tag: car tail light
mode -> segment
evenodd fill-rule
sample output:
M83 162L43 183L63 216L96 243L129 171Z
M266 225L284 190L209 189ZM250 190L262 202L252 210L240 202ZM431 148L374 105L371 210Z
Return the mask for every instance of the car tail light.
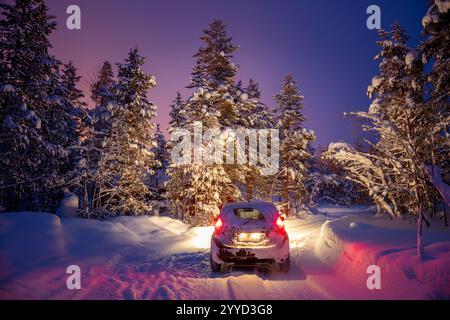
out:
M216 221L214 226L215 228L215 233L219 233L221 230L223 226L223 222L221 218L219 216Z
M280 216L278 216L276 222L276 226L278 227L279 231L283 231L285 226L284 223L283 218Z

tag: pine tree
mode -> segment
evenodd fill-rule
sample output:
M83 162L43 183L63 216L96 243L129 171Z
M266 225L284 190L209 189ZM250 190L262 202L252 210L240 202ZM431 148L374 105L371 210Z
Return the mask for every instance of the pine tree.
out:
M299 94L297 85L292 75L288 74L284 79L281 91L274 98L278 108L278 122L277 126L281 131L281 136L290 131L297 131L302 129L302 125L305 120L303 113L302 115L304 97Z
M228 197L238 198L239 194L223 164L211 163L206 163L206 158L211 155L207 151L211 142L202 141L202 159L200 163L196 163L185 165L181 164L173 164L174 169L170 171L175 174L168 183L168 189L173 189L168 192L176 197L172 199L173 206L177 204L186 206L177 208L188 214L183 218L189 223L195 225L201 225L210 224L224 202ZM188 116L188 120L184 127L193 133L194 129L194 125L198 122L202 124L202 132L208 129L219 129L219 114L216 108L219 103L223 101L223 96L215 90L208 91L203 88L198 88L186 102L185 106ZM180 185L175 185L175 181L182 181L182 186L186 186L186 189L180 190ZM174 194L174 187L178 191L178 195Z
M442 179L445 184L450 184L450 166L448 160L448 155L450 151L448 140L450 136L449 132L450 114L449 91L450 93L450 40L448 36L450 29L450 3L447 1L437 0L432 2L427 13L422 19L424 40L421 44L418 51L422 54L422 61L430 65L429 71L426 75L426 104L430 117L430 121L427 127L433 134L429 136L429 144L435 147L430 150L431 158L429 162L430 172L430 176L439 175L438 179ZM419 59L417 55L411 55L411 60L413 68ZM438 188L445 202L445 193L441 184Z
M311 157L309 147L315 139L314 133L303 128L303 123L306 117L302 114L303 106L303 97L299 93L297 85L295 81L291 75L287 75L284 80L281 91L274 97L278 107L277 112L277 127L280 131L280 139L281 143L280 150L280 160L281 164L278 176L281 180L281 185L277 186L278 192L283 194L284 200L287 204L288 215L293 204L299 205L307 199L307 191L305 187L305 183L308 178L308 173L307 162Z
M78 87L81 77L77 73L77 69L71 60L68 64L63 65L61 77L61 107L65 110L65 114L67 117L67 122L71 126L64 129L68 136L68 140L66 143L67 147L70 151L70 160L72 164L72 170L73 170L74 162L81 157L79 148L81 131L83 130L82 124L85 112L86 103L82 101L84 94ZM73 177L71 180L73 185L79 177ZM77 171L73 171L72 175Z
M169 116L170 116L169 127L168 131L171 133L177 128L183 128L187 122L185 106L181 95L179 91L176 93L176 97L172 104L170 105L171 109Z
M97 106L107 106L108 102L112 99L112 90L114 83L114 74L112 64L108 61L104 61L97 75L95 80L90 87L92 100L96 103Z
M157 128L155 133L155 137L156 145L151 150L155 157L155 165L153 169L153 174L149 175L149 177L147 185L152 189L153 193L153 198L158 199L162 198L164 191L165 187L164 185L167 180L167 172L169 164L169 153L167 149L167 145L166 140L162 132L161 132L159 124L157 124Z
M108 61L104 61L96 77L96 81L91 84L91 99L96 103L95 107L89 114L89 120L95 134L93 138L98 142L94 145L97 149L101 150L102 141L104 141L105 137L109 136L111 131L111 116L114 105L116 99L114 89L116 84L114 78L114 74L111 63Z
M101 216L109 214L116 215L120 214L135 215L150 213L152 208L148 202L149 191L144 181L146 174L152 174L156 163L151 148L156 146L152 132L154 125L152 121L155 115L156 106L148 100L146 95L148 90L156 86L155 78L143 71L144 58L140 56L137 49L132 49L124 63L118 65L118 81L114 88L115 96L115 104L111 111L111 132L105 141L104 157L100 160L98 178L101 184L97 196L100 200L97 210Z
M238 116L235 122L237 127L249 129L270 129L274 128L274 115L268 106L261 101L261 95L258 83L251 78L247 87L243 88L241 84L237 85L238 90L237 94L239 97L236 102L238 112ZM249 164L245 165L239 165L235 166L235 171L241 175L234 174L235 180L238 184L240 183L245 185L245 194L248 201L255 199L262 199L271 201L270 189L272 185L273 177L261 175L261 168L260 164L254 165ZM258 150L248 150L256 153Z
M86 106L86 104L80 100L84 97L83 93L77 86L80 81L81 77L77 73L77 69L71 60L69 63L64 65L63 67L61 79L61 84L65 91L67 99L72 105L77 107Z
M206 87L207 85L205 74L206 74L205 66L198 60L197 59L196 64L192 69L191 74L191 80L187 87L191 89L194 88Z
M186 221L186 212L189 208L188 201L180 195L180 190L188 190L190 186L190 182L188 178L185 174L187 167L183 165L173 162L170 154L169 157L169 165L167 169L168 180L166 184L166 198L170 200L170 206L171 212L183 221ZM177 130L185 129L187 124L187 117L186 104L183 100L180 92L177 92L176 97L171 106L169 127L168 130L172 138L173 138ZM172 153L173 146L180 141L170 140L168 143L168 150Z
M433 142L436 136L436 116L440 113L424 100L424 79L422 71L422 60L418 59L417 51L411 50L406 45L407 37L399 24L395 23L391 32L380 31L381 39L378 43L382 50L376 58L380 60L380 74L372 79L372 84L368 89L369 97L374 98L368 112L358 112L353 114L369 121L362 128L378 133L377 143L371 143L371 152L358 151L346 144L335 144L330 146L328 151L329 157L339 161L346 169L350 178L368 190L370 196L379 207L393 217L408 214L416 218L418 223L417 244L418 255L423 257L422 234L423 222L428 223L424 216L425 210L432 214L431 209L436 196L427 180L430 178L427 169L427 163L436 163L433 158L438 145Z
M8 199L8 210L18 210L22 209L54 211L63 189L68 182L68 174L71 170L69 149L75 138L76 125L72 112L76 109L67 93L73 93L72 88L65 88L61 73L61 63L49 54L50 43L48 37L55 28L54 17L48 14L48 9L42 0L19 0L12 4L0 4L3 18L0 22L0 49L1 69L0 81L2 90L0 100L2 104L0 120L2 124L0 139L2 158L2 172L1 183Z
M82 209L81 213L83 217L88 218L95 217L101 206L101 199L98 192L101 191L102 177L99 173L104 171L101 167L105 149L107 142L107 138L111 136L112 120L111 114L115 98L114 93L114 88L115 82L111 62L105 61L95 77L96 80L90 85L91 93L91 98L96 104L94 108L89 110L84 110L81 122L81 134L82 142L80 147L81 153L81 157L78 163L79 173L80 178L79 197L82 201Z
M237 47L231 43L231 38L226 35L225 24L217 20L211 23L208 29L204 30L201 39L204 44L194 56L196 60L196 64L192 71L191 81L187 88L192 88L194 92L183 105L183 114L174 110L171 127L179 122L178 115L184 116L186 120L182 120L184 129L192 130L195 122L201 122L203 130L212 129L222 129L228 127L234 127L238 113L237 102L239 98L235 82L237 67L231 60ZM172 204L172 211L176 212L189 213L182 218L192 224L201 224L210 223L227 197L238 196L238 192L232 181L230 170L223 164L208 164L202 163L183 165L172 163L169 170L170 178L167 184L167 192ZM209 144L203 144L203 150L207 149ZM181 191L179 186L183 186Z
M206 80L207 85L215 89L220 86L233 86L237 71L237 66L230 61L233 57L233 54L239 47L231 43L232 38L227 35L225 30L226 26L221 20L215 20L209 25L209 29L204 30L201 39L205 44L205 47L201 47L198 52L194 57L197 58L197 66L193 71L201 71L201 75L197 75L199 79L202 79L199 84L203 83ZM197 74L194 72L193 76Z

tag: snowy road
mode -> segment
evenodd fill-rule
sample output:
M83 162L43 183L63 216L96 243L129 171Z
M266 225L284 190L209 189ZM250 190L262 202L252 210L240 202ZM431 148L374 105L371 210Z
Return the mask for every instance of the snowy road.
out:
M253 269L241 269L222 274L211 274L209 266L209 241L213 227L189 228L180 222L166 217L120 217L107 222L67 219L62 220L51 214L21 213L0 215L0 298L39 299L278 299L349 299L372 298L428 298L417 281L390 283L378 292L368 290L366 284L367 276L365 268L354 269L338 273L328 264L319 259L316 248L322 225L327 221L323 215L286 221L286 228L290 236L292 268L288 274L270 273ZM69 290L66 285L66 267L74 264L80 266L82 290Z

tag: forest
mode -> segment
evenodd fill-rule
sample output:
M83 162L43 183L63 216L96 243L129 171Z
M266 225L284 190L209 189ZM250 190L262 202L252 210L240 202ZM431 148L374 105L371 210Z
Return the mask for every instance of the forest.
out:
M374 75L367 91L369 108L345 115L361 119L361 130L372 132L371 137L359 145L338 141L319 151L313 144L318 133L305 127L304 100L300 87L292 75L286 75L271 104L262 103L257 78L244 83L238 77L239 66L232 61L236 51L245 49L245 44L235 44L223 20L214 20L204 29L200 40L202 44L194 54L195 64L185 85L192 93L186 97L175 91L170 113L169 139L154 120L158 107L151 102L152 90L157 84L157 79L143 70L146 58L136 45L120 62L100 61L101 67L87 92L80 90L77 66L71 61L62 62L51 53L50 34L58 27L43 0L18 0L11 4L1 3L0 38L0 210L5 211L42 211L94 219L123 215L143 215L164 214L174 216L191 225L209 225L225 202L241 200L265 200L278 202L288 215L296 215L323 201L342 206L373 203L380 214L417 220L420 229L431 220L439 220L446 225L449 200L449 158L450 18L449 3L441 0L431 4L422 21L422 40L413 48L407 46L408 35L400 23L394 22L389 30L380 30L376 60L379 64L379 73ZM171 134L180 129L190 130L199 121L203 129L275 129L279 134L279 170L274 175L261 175L258 163L232 164L174 163L171 154L177 142ZM92 100L94 107L88 107L84 99Z

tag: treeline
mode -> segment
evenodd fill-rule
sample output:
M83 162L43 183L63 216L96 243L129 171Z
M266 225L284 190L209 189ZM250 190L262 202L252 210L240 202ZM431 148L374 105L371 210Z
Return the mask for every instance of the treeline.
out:
M167 197L171 203L171 212L190 224L210 224L224 202L242 200L277 200L286 204L288 214L292 206L297 206L306 201L307 197L305 182L308 178L308 162L311 158L312 151L311 144L315 139L314 132L304 129L303 97L299 92L296 82L291 75L287 75L282 84L282 90L274 97L275 107L270 107L262 102L258 83L251 78L246 86L237 79L238 66L233 61L233 56L238 47L227 34L225 24L218 20L212 22L201 38L203 45L195 54L196 62L191 74L191 82L186 86L194 91L185 101L178 92L172 107L169 132L173 133L177 129L186 129L193 133L194 122L202 122L203 131L213 128L223 129L278 129L280 141L279 149L280 161L279 170L273 175L265 175L261 173L261 163L253 164L240 164L236 161L232 164L216 164L194 163L183 164L171 163L168 170ZM203 149L208 150L208 142L203 142Z
M48 8L42 0L19 0L11 4L0 4L2 16L0 23L0 168L0 204L5 211L19 211L26 210L55 212L64 194L73 194L77 195L80 215L86 217L102 217L106 215L131 214L142 214L154 212L150 201L158 197L155 182L167 160L164 137L153 122L157 107L147 99L148 90L156 86L156 79L143 70L144 58L133 48L123 62L117 64L117 75L113 71L113 67L108 61L103 64L96 80L91 87L91 94L96 107L90 111L83 102L84 93L76 87L80 79L76 67L70 62L66 65L48 52L51 47L48 37L56 27L53 17L48 14Z
M56 25L43 0L19 0L12 4L1 4L2 14L0 34L1 41L0 52L1 65L0 86L0 146L2 170L0 176L0 203L5 211L33 210L55 212L64 195L76 194L80 216L93 218L124 214L151 214L162 199L169 199L171 212L191 224L208 224L225 201L260 199L272 200L275 195L289 206L307 201L307 192L304 183L308 177L308 162L311 157L314 133L303 128L303 98L293 77L289 75L284 79L281 91L274 98L276 104L274 108L262 103L258 83L251 79L246 86L236 78L239 66L231 61L238 47L226 33L225 26L220 20L212 22L201 38L203 45L195 55L196 63L187 86L193 92L186 100L178 93L171 107L169 132L179 129L192 129L193 123L200 120L204 131L211 128L224 129L280 129L280 148L281 166L275 177L262 175L256 165L228 164L194 164L182 165L170 162L169 152L175 141L168 143L168 152L164 137L153 121L157 108L147 98L147 92L157 84L155 78L143 70L145 59L133 48L123 62L116 64L116 68L108 61L104 62L91 86L90 98L95 102L95 108L89 110L84 103L84 94L77 86L80 79L76 68L71 62L64 64L49 53L51 45L48 39Z

